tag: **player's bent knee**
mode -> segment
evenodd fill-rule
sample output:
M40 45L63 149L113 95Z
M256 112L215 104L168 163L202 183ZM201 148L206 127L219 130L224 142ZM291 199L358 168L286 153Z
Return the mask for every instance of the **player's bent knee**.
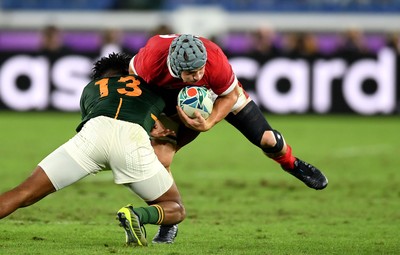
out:
M270 131L266 131L267 135L269 132L270 136L266 135L266 137L265 139L263 135L262 148L262 149L265 153L270 154L275 153L279 153L283 148L285 144L285 142L283 136L276 130L272 130Z
M186 211L184 207L181 203L175 203L174 205L170 204L169 204L168 208L164 208L166 212L166 214L170 215L169 219L166 219L166 222L163 223L166 224L164 223L171 224L177 224L183 221L186 217Z
M182 204L178 204L179 208L180 206L179 213L179 217L178 221L181 222L186 218L186 211L183 205Z

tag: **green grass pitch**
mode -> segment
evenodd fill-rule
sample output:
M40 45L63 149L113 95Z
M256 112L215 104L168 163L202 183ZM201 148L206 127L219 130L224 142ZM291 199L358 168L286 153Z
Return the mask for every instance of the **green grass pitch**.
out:
M0 254L66 254L158 254L162 255L213 254L305 254L400 254L400 153L400 116L379 116L371 117L350 115L344 116L293 115L285 116L272 115L267 117L272 126L283 134L297 156L321 168L329 179L329 186L323 191L312 190L290 175L282 171L276 163L265 157L237 131L223 121L210 131L201 135L176 155L172 168L175 179L181 191L187 212L187 219L180 224L178 236L174 245L153 245L143 248L125 247L124 235L115 218L116 211L125 204L145 205L137 197L125 188L114 184L110 172L99 173L47 197L33 206L21 209L0 221ZM73 136L80 117L78 113L32 113L0 112L0 193L17 185L28 176L41 159L68 139ZM150 240L157 230L157 226L147 225L147 233Z

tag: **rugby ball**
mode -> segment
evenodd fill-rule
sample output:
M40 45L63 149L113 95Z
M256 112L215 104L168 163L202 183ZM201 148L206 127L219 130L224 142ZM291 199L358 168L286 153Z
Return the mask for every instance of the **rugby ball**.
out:
M194 118L195 116L195 111L199 112L204 119L207 119L211 113L213 108L213 100L210 92L207 88L203 87L193 86L189 86L182 88L178 95L177 102L178 105L189 117Z

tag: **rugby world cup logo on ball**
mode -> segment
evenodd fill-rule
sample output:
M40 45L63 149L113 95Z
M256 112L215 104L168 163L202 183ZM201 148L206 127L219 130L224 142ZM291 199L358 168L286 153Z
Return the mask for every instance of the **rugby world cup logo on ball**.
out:
M212 112L213 104L213 100L210 92L207 88L203 87L191 86L187 86L180 91L178 95L178 105L189 117L194 118L196 111L200 113L203 118L207 119Z

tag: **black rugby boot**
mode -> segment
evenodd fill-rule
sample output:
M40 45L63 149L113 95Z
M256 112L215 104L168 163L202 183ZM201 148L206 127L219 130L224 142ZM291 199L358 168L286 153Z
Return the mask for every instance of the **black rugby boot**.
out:
M318 190L324 189L328 184L328 180L324 174L318 169L312 165L297 158L293 165L295 165L294 169L283 169L300 180L304 183L309 187Z
M160 225L159 229L152 241L154 243L160 243L171 244L173 243L178 232L178 225L176 224L174 225Z

